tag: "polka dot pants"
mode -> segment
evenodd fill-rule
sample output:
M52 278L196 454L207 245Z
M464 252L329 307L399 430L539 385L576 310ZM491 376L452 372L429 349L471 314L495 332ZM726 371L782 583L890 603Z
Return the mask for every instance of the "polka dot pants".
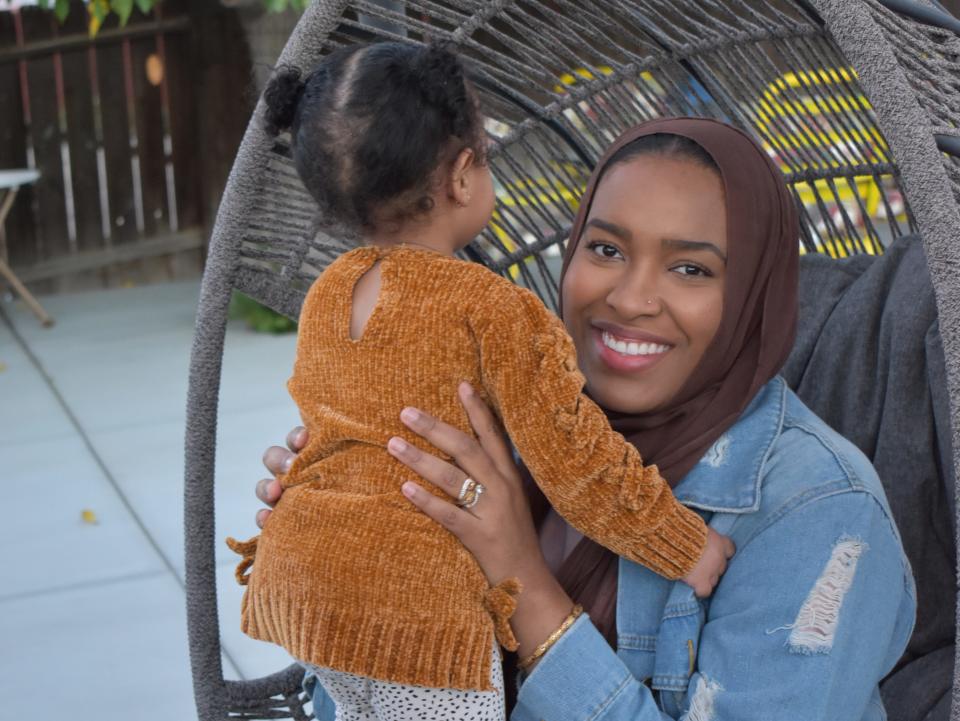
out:
M308 666L336 706L336 721L504 721L505 715L502 668L499 647L494 642L491 681L496 690L483 692L433 688L384 682L326 668Z

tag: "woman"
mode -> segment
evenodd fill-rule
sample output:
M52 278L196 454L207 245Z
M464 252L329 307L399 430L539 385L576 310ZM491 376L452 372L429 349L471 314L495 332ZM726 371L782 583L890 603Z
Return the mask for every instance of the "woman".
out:
M460 397L477 433L477 441L411 408L400 414L406 425L458 461L456 467L409 447L392 445L394 456L452 497L448 502L410 482L403 489L411 502L458 537L475 556L492 584L515 575L525 586L511 622L520 646L517 656L534 660L518 677L520 686L512 720L754 719L854 721L885 718L877 684L898 660L912 630L915 602L912 577L879 480L866 458L807 409L776 375L791 349L796 319L797 227L794 205L775 166L749 137L728 125L704 119L664 119L630 129L604 154L587 188L567 248L561 279L561 315L573 339L589 393L645 458L657 464L678 498L736 543L737 552L710 601L698 601L688 585L669 582L576 536L523 482L492 413L464 386ZM481 502L468 512L451 503L468 475L487 488ZM275 472L290 458L271 448L266 463ZM257 495L276 502L278 484L261 482ZM316 693L317 716L327 718L323 695ZM588 614L570 615L576 600Z

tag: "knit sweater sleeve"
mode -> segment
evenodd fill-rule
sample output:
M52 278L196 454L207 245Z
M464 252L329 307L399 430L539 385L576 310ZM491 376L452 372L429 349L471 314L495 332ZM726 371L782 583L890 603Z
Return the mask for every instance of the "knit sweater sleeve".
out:
M670 579L680 578L689 573L702 554L706 543L706 527L701 517L678 502L654 465L645 466L637 449L611 428L603 411L582 393L585 380L576 365L575 348L560 319L548 310L534 294L524 288L497 283L492 294L475 305L474 331L478 339L484 388L518 452L554 508L574 527L605 547Z

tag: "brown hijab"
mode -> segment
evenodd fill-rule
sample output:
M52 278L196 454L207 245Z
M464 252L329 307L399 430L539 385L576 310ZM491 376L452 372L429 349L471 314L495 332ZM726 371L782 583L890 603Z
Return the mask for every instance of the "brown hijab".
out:
M762 386L777 374L792 348L796 327L799 241L796 208L778 168L749 136L734 127L711 119L671 118L646 122L623 133L601 158L584 193L565 254L560 284L579 241L597 188L613 154L640 137L656 134L680 135L695 142L711 156L719 168L725 192L728 251L722 318L714 339L669 408L649 414L628 414L606 411L612 427L638 448L646 464L657 464L663 476L674 487L722 433L734 423ZM616 645L615 611L617 575L617 556L585 537L561 566L558 577L567 592L585 607L611 645ZM539 524L549 507L534 485L528 484L535 518Z

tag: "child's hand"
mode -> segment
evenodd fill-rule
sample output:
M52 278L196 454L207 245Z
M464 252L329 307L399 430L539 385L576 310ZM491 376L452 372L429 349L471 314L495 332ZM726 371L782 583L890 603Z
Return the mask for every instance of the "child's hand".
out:
M727 536L720 534L708 527L707 541L703 555L688 575L681 579L693 588L697 596L701 598L710 596L726 569L728 559L734 555L736 549L734 544Z

